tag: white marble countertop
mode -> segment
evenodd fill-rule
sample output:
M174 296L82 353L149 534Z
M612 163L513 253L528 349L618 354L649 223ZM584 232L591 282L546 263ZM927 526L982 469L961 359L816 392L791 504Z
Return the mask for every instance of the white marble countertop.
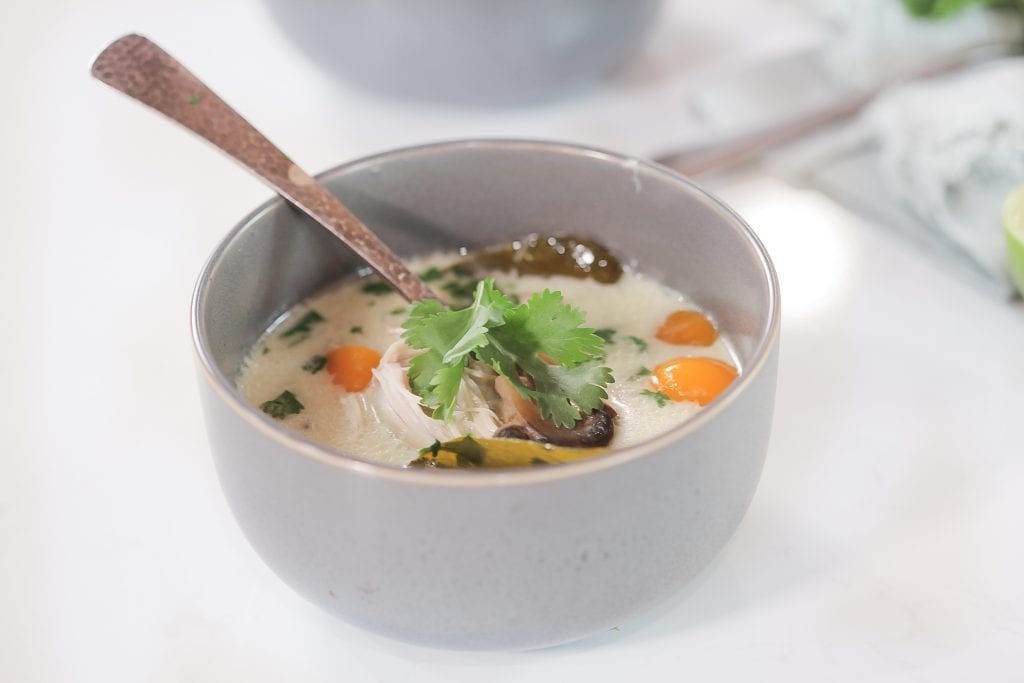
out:
M1024 421L1024 307L995 301L952 277L906 244L815 195L754 171L715 186L761 234L778 266L784 294L784 320L776 422L763 480L745 522L717 561L685 593L621 628L568 646L528 653L463 653L420 648L386 640L332 619L294 594L263 565L241 536L219 491L198 410L187 321L188 299L200 265L223 233L269 193L230 162L87 76L90 58L113 37L135 29L163 43L311 171L388 147L455 137L520 136L571 140L644 155L699 134L682 101L688 87L721 67L785 49L814 33L786 4L751 0L673 1L644 55L611 84L567 101L529 108L470 111L402 104L346 89L315 68L280 35L263 5L225 0L46 2L5 4L0 11L4 232L0 271L11 327L1 337L3 447L0 462L0 681L455 681L674 680L853 681L1020 680L1024 675Z

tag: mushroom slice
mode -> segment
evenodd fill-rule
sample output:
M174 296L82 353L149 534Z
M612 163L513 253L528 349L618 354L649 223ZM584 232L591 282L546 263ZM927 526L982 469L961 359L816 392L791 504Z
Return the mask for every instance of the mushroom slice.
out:
M495 381L494 387L502 401L501 414L508 421L515 423L525 423L526 429L515 432L530 434L530 440L544 440L558 446L585 448L604 447L608 445L614 435L614 410L605 405L582 417L573 428L560 427L542 418L536 406L522 395L503 377L498 377ZM512 424L502 428L499 432L514 427L522 427L522 424ZM519 435L510 438L525 438Z

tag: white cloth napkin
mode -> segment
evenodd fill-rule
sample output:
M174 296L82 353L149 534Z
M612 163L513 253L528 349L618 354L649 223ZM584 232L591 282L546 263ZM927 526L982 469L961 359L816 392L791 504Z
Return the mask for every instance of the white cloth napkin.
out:
M1011 187L1024 181L1024 57L999 60L937 80L904 85L879 98L856 121L837 131L825 132L778 154L770 162L792 180L822 190L836 200L909 237L931 253L948 259L957 272L976 280L998 294L1011 297L1015 291L1006 269L1006 253L1001 218L1001 203Z
M767 164L794 182L823 191L840 203L911 239L919 248L944 260L951 270L1001 296L1011 297L1015 291L1006 271L1006 254L1000 216L1002 198L1013 185L1024 182L1024 58L1005 58L944 77L901 85L882 95L851 123L824 131L769 157ZM922 61L968 46L1019 39L1022 32L1021 16L976 8L948 23L923 22L906 16L895 0L860 0L855 3L832 3L831 24L830 39L818 50L790 56L723 79L713 88L701 90L694 97L694 109L702 114L710 128L722 134L734 134L772 121L756 122L749 112L760 112L773 121L789 117L862 84L905 71Z

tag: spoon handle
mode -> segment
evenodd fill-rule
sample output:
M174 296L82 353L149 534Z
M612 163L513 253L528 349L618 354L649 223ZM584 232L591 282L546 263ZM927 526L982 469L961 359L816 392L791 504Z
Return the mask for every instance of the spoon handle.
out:
M410 301L436 297L422 280L412 273L388 247L330 193L297 165L202 82L161 48L143 36L129 34L110 44L95 60L91 70L94 77L158 111L192 131L222 150L260 178L287 200L331 231L357 253L403 296Z

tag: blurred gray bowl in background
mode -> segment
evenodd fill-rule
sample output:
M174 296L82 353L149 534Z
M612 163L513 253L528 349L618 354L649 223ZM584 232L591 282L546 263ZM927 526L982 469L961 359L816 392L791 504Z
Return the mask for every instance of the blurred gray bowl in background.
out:
M393 97L467 105L495 105L524 104L567 95L599 80L624 62L638 49L663 0L267 0L272 14L287 35L315 61L340 78L371 91Z

